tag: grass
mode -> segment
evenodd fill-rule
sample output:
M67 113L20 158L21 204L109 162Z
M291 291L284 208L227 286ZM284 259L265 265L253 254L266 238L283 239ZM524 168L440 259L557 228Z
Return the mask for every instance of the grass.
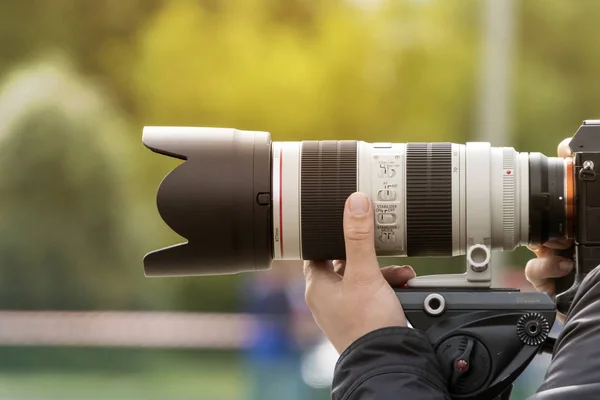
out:
M250 381L240 353L220 351L211 352L184 350L97 349L49 348L0 348L0 399L55 400L217 400L247 400ZM521 400L531 395L540 381L548 360L540 360L542 365L538 365L536 372L525 374L519 379L520 383L510 400ZM328 391L311 391L309 400L322 400L329 399ZM521 386L527 383L528 389Z
M243 398L243 385L231 378L223 371L213 371L208 374L204 371L195 371L199 374L188 373L184 375L178 372L168 374L127 374L115 376L85 373L73 374L42 372L23 374L5 374L0 376L0 399L72 400L79 399L107 400L128 399L161 400L165 399L182 400L187 399L226 400Z
M202 400L234 400L243 399L246 386L243 367L237 354L217 353L115 349L5 349L0 349L0 399L68 400L73 399L106 400L110 399L179 400L189 399Z

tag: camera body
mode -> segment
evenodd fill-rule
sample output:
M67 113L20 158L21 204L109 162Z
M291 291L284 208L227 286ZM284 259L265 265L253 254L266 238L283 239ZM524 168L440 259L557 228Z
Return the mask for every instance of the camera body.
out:
M575 270L569 276L557 280L557 308L559 312L567 314L579 286L587 274L600 264L600 182L597 171L600 166L600 120L587 120L581 125L568 145L573 153L574 202L573 215L573 233L574 247L564 255L575 257Z

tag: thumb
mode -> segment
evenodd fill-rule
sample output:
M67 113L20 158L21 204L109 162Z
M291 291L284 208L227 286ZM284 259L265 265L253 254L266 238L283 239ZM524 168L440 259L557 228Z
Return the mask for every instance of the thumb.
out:
M376 256L374 241L374 219L372 206L368 197L361 193L354 193L348 199L345 206L343 223L346 252L346 266L344 274L344 278L348 278L355 281L371 281L381 276Z

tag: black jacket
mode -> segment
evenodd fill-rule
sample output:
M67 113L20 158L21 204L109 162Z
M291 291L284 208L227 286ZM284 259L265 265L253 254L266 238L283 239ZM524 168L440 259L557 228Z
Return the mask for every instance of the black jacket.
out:
M422 400L451 400L450 396L446 388L447 384L433 349L424 334L411 328L393 327L378 330L363 336L342 353L336 365L332 389L332 400L395 400L399 399ZM535 394L527 400L551 400L576 398L577 400L600 399L600 267L589 274L580 287L556 344L552 360L543 383Z

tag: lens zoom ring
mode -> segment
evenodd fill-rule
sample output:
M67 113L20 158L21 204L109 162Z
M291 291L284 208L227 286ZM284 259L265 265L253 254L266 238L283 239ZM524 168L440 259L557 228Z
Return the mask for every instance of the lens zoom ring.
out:
M312 260L322 260L345 259L345 247L343 231L343 212L345 203L348 197L357 190L357 141L303 141L302 146L301 171L301 211L302 255L303 259Z
M407 255L415 257L424 256L452 256L452 148L450 143L408 143L406 153L406 212L407 234Z

